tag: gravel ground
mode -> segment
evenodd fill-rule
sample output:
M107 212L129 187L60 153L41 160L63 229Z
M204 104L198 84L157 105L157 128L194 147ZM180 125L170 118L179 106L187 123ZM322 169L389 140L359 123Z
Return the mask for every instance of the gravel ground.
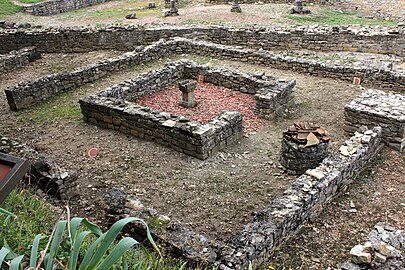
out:
M285 174L278 164L281 134L293 121L313 121L325 128L332 134L333 141L330 146L334 149L345 139L342 129L343 121L343 106L363 91L361 87L353 86L345 82L235 62L211 59L211 65L238 69L245 72L265 71L267 75L297 80L296 97L297 106L290 111L282 119L267 122L257 131L245 136L240 142L206 161L197 160L156 144L84 123L79 113L64 117L49 109L67 106L78 110L77 100L82 96L102 90L111 85L162 65L167 59L113 75L42 103L22 112L11 112L8 107L3 89L23 79L32 79L42 75L87 64L101 58L113 56L118 52L96 52L85 54L50 54L20 70L16 71L13 76L0 76L0 130L6 135L24 142L49 155L65 168L75 168L79 175L75 197L73 191L70 203L76 212L99 221L104 219L101 196L109 186L122 186L131 198L139 200L146 206L150 206L198 231L220 239L230 236L251 220L252 213L268 204L272 198L280 194L295 178ZM307 225L299 235L287 241L263 267L274 266L278 269L322 269L347 259L349 250L354 244L364 241L366 234L377 221L389 222L399 228L404 228L404 187L405 161L403 155L387 150L382 153L378 164L348 189L345 194L334 201L314 223ZM95 159L87 158L86 151L90 147L97 147L101 154ZM350 200L355 204L358 213L349 213ZM45 118L41 113L51 113L52 119ZM192 60L202 61L200 57L188 56Z
M181 100L181 93L177 85L173 85L166 88L161 91L145 96L139 98L135 101L143 106L151 107L165 112L169 112L176 115L181 115L189 117L192 121L197 121L203 124L207 123L212 119L219 115L220 112L224 110L230 110L242 112L243 117L243 124L244 132L249 134L256 131L261 127L267 124L265 120L254 113L255 101L253 95L246 94L210 84L198 83L195 91L194 91L197 104L195 108L186 108L179 105L179 100Z

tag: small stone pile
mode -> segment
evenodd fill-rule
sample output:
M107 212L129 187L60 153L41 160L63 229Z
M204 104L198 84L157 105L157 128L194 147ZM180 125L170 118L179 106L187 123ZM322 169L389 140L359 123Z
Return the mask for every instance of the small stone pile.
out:
M291 14L310 14L311 12L311 11L303 6L302 0L295 0L295 5L290 11Z
M169 10L164 13L164 17L173 16L179 16L177 5L177 1L175 0L171 0L170 3L170 10Z
M329 133L318 125L312 123L298 122L288 128L287 131L283 132L283 137L280 163L288 169L293 171L298 174L302 174L308 169L314 168L325 158L329 155L328 148L328 144L330 140Z
M379 223L374 226L374 228L368 236L368 241L361 245L360 244L353 247L350 252L351 260L343 263L339 270L351 270L374 269L405 269L405 230L397 230L391 225L384 223Z
M239 1L238 0L234 0L232 3L231 12L240 13L242 12L242 10L239 4Z

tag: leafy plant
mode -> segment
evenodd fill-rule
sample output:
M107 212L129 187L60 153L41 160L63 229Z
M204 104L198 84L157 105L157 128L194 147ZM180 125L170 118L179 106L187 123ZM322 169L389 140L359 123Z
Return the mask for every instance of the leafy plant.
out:
M67 220L61 220L61 215L54 227L48 242L44 250L39 251L39 246L42 235L37 233L33 241L29 263L29 269L41 269L50 270L58 268L70 270L111 269L114 265L118 265L122 269L128 269L128 264L123 256L125 252L139 242L130 237L125 237L116 244L115 240L125 225L131 222L140 222L145 225L148 239L154 248L159 252L157 246L152 237L149 229L146 223L141 219L133 217L124 218L114 223L108 231L103 233L100 228L96 225L83 218L77 217L70 219L69 208L67 208L68 217ZM16 270L20 268L25 256L15 254L8 245L4 245L0 251L0 266L4 264L8 265L10 270ZM64 251L62 245L64 237L67 237L70 244L65 261L58 260L58 252ZM93 234L96 238L86 250L82 259L79 257L85 238ZM11 213L1 208L0 213L11 217L16 216ZM87 230L82 230L81 225Z

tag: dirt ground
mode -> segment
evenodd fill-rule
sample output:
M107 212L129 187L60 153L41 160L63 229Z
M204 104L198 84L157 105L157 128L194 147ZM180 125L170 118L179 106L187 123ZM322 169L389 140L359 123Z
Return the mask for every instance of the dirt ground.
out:
M43 75L70 69L122 53L111 51L98 51L84 54L49 54L24 68L13 72L13 76L0 75L0 129L1 133L33 147L50 156L64 168L74 168L78 173L78 181L70 203L76 212L95 221L104 219L102 195L107 188L114 186L123 187L130 199L138 200L146 206L155 208L161 213L209 236L224 239L230 236L251 220L253 213L267 205L274 197L279 195L296 178L285 173L278 161L281 144L281 134L293 121L313 121L327 129L332 135L331 149L335 149L346 139L342 129L344 119L343 106L365 90L346 82L251 65L245 63L185 55L181 57L216 66L222 66L247 72L265 71L267 75L296 80L296 106L276 121L266 121L266 125L257 131L246 135L239 142L210 159L203 161L184 155L154 143L100 128L82 121L78 101L80 97L103 90L111 85L160 66L170 59L165 59L115 74L56 97L19 112L10 112L3 89L22 80L29 80ZM374 163L344 194L332 202L315 222L305 226L301 233L287 241L261 269L325 269L347 259L350 248L356 244L365 241L367 233L378 221L389 222L399 228L404 228L405 186L405 156L394 151L384 150ZM209 6L198 3L192 8L184 8L184 16L163 19L160 10L146 12L139 10L139 18L134 23L166 22L183 24L200 23L215 23L281 25L291 23L285 16L285 11L291 5L242 5L243 13L229 15L229 5ZM107 23L122 23L126 14L138 9L147 3L129 1L113 2L57 16L37 17L21 14L11 17L12 21L25 21L45 25L99 25ZM405 71L403 59L397 57L348 53L316 53L300 51L292 53L301 57L320 60L349 62L371 59L393 63L393 70ZM100 152L98 158L92 159L85 154L89 147L97 147ZM357 213L349 212L351 201L356 207ZM112 10L118 6L123 7L118 13Z
M253 212L266 206L272 198L280 194L295 177L287 175L278 163L281 133L294 121L314 121L330 131L334 139L330 146L334 148L345 139L341 128L343 121L343 106L360 93L360 89L338 81L317 78L235 62L216 60L211 65L225 66L251 72L261 70L270 75L297 80L296 99L297 107L284 118L277 121L269 121L263 128L246 136L236 145L206 161L197 160L156 144L100 128L83 122L80 116L80 111L67 119L43 120L35 114L52 106L62 107L67 105L77 107L79 97L102 90L108 86L136 74L142 70L122 72L83 87L22 112L15 113L9 111L3 91L1 99L1 122L6 134L12 136L18 133L18 138L55 158L65 168L75 168L79 173L78 188L80 195L78 208L88 210L90 215L100 216L93 212L100 197L106 188L113 186L122 186L132 199L137 199L147 206L152 206L162 213L180 221L196 230L221 239L230 235L239 229L250 220ZM31 78L49 68L44 61L37 66L35 62L29 67L19 71L19 78ZM88 147L97 147L100 151L99 157L93 160L85 156ZM52 67L56 65L52 59L58 59L59 55L44 56ZM1 84L5 86L15 82L13 78L2 78ZM59 64L70 63L62 60ZM94 53L95 60L100 55Z
M158 2L158 9L141 9L147 5L148 1L113 1L71 12L49 16L32 16L27 14L21 13L5 16L1 19L9 20L15 22L29 22L35 25L52 26L71 26L84 25L99 26L107 24L179 24L228 24L237 26L258 25L283 25L293 23L293 21L286 18L288 11L292 6L288 4L241 5L244 13L236 14L230 12L231 4L215 5L206 4L202 1L194 1L192 5L187 3L186 7L181 1L179 11L181 16L167 17L162 17L165 9L163 4ZM137 14L137 19L133 20L124 19L126 15L134 12ZM316 6L310 7L315 13L323 8Z

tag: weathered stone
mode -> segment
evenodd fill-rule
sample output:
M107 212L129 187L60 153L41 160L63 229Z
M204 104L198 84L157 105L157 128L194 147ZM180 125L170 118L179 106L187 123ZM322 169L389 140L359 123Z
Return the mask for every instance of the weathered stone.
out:
M131 13L127 15L124 17L127 19L136 19L136 13Z
M353 263L358 264L371 264L372 258L371 254L366 252L364 252L364 248L363 245L355 245L350 251L351 259Z
M387 93L376 90L369 90L345 106L345 117L346 123L345 130L350 133L351 127L357 128L364 124L369 127L374 126L381 126L383 131L383 138L388 145L401 152L405 150L405 96L398 94ZM361 138L361 142L366 142L370 140L369 135L365 135Z
M108 211L112 213L120 213L124 210L126 202L126 195L122 188L114 187L112 187L105 192L103 196L106 203L108 207Z

